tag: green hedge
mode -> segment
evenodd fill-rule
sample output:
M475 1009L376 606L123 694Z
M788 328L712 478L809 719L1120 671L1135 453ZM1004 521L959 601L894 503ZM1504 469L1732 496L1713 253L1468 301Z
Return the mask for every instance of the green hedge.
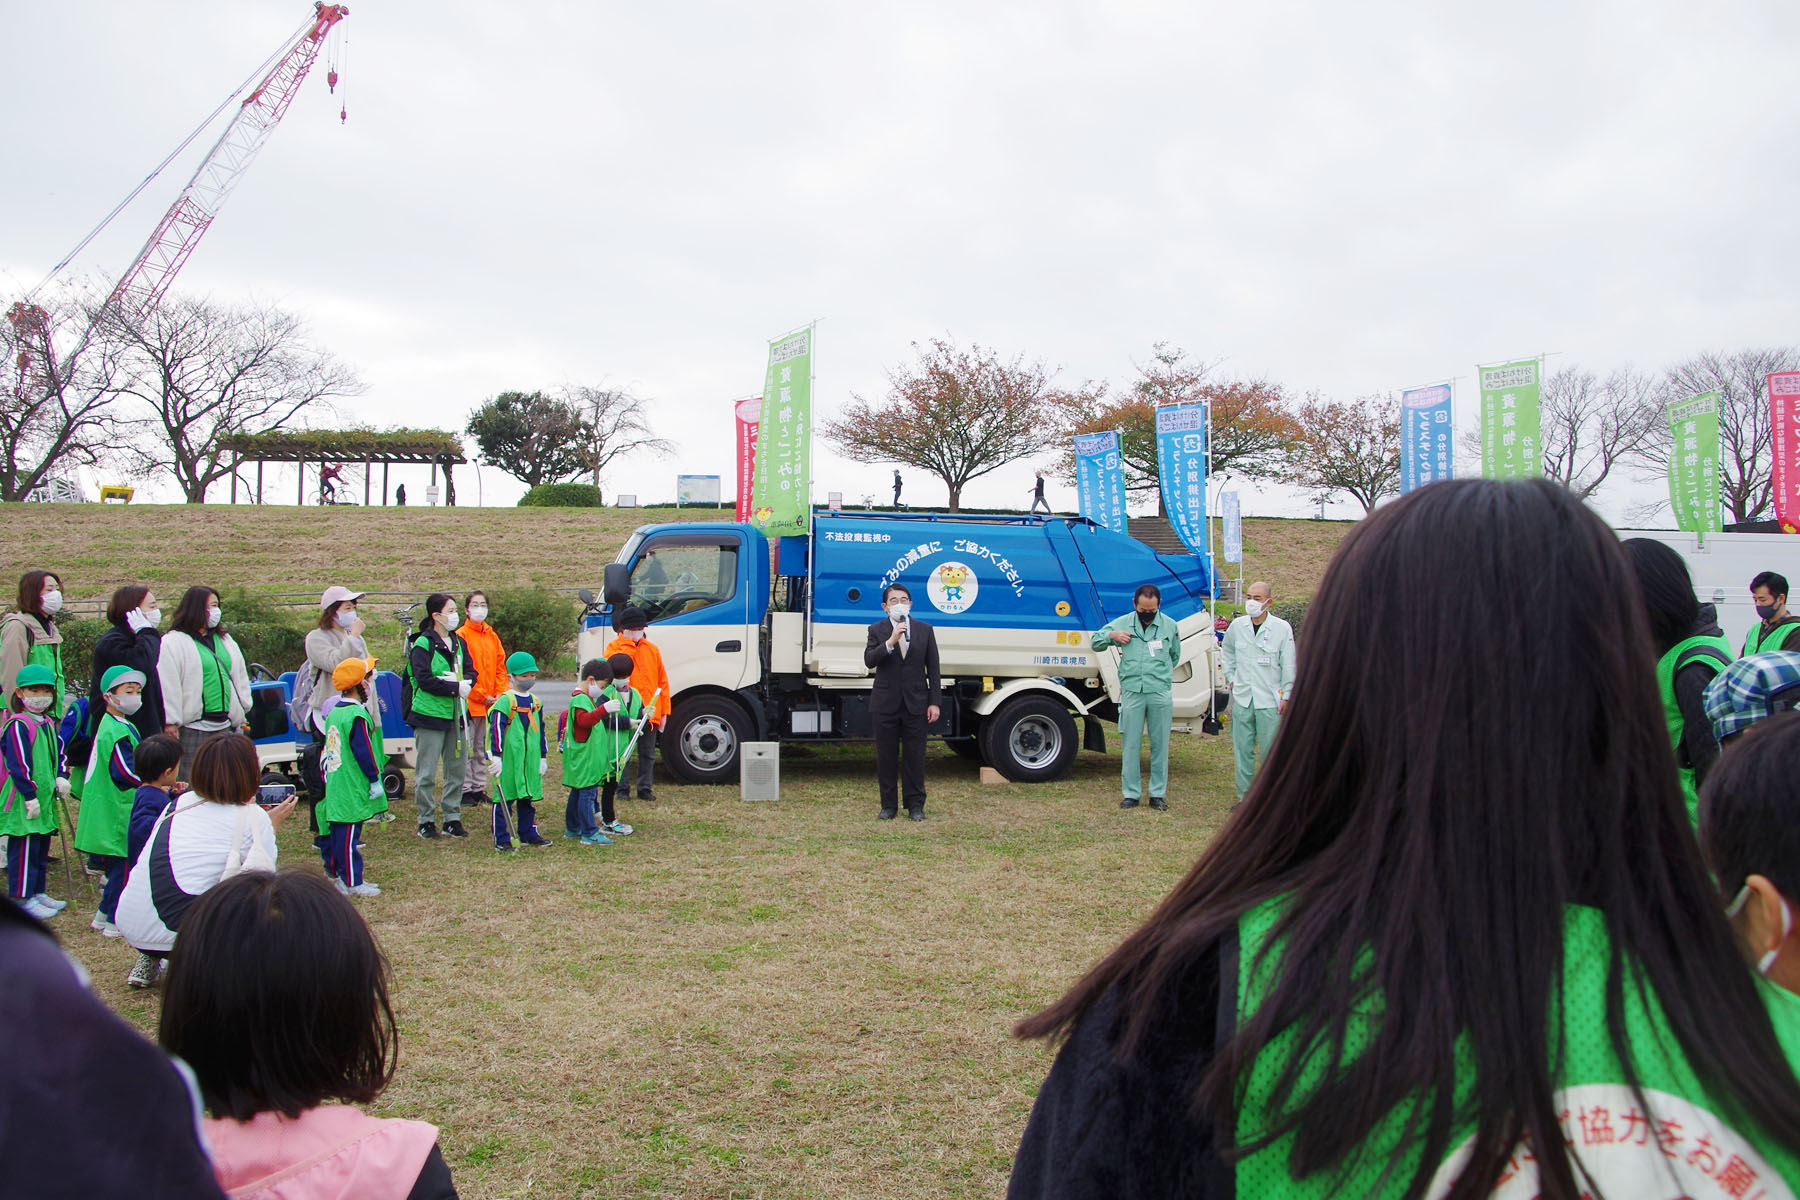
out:
M563 483L533 486L518 502L518 506L545 507L581 507L596 508L603 507L601 491L591 484Z
M558 593L529 589L505 589L486 592L490 607L490 621L508 653L521 650L531 653L538 662L541 670L548 674L556 660L571 653L577 635L580 610L570 599Z
M66 685L78 686L84 690L91 679L94 651L100 637L110 626L104 619L59 618L56 623L63 636L62 659Z
M1310 602L1307 598L1287 601L1277 601L1270 606L1271 613L1287 621L1298 640Z

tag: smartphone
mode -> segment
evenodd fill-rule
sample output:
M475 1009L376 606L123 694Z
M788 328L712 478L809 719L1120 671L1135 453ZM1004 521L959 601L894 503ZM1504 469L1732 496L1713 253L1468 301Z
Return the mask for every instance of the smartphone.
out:
M296 787L291 784L261 784L259 788L257 803L265 809L273 808L296 796Z

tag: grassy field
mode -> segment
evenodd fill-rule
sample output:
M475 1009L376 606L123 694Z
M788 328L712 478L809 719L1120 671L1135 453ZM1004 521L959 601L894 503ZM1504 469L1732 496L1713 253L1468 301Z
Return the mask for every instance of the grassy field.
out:
M333 582L375 592L465 591L475 587L598 587L602 568L638 524L729 517L729 510L696 509L390 508L298 508L290 506L82 505L0 505L0 557L17 566L7 580L37 565L60 571L69 600L100 600L122 583L146 583L167 594L193 584L274 592L317 593ZM1350 526L1345 522L1251 518L1244 521L1245 581L1270 577L1280 599L1311 596L1333 549Z
M927 822L876 822L872 751L854 746L784 754L782 800L745 805L733 790L659 785L659 802L621 806L639 832L608 847L582 847L561 837L561 796L545 807L554 847L501 856L481 834L488 809L471 814L469 840L428 843L414 837L410 794L393 824L368 827L368 871L386 894L358 902L394 963L402 1038L401 1073L377 1111L435 1122L464 1197L578 1197L995 1197L1003 1192L1013 1152L1050 1057L1042 1046L1012 1040L1009 1025L1055 997L1151 910L1220 826L1230 801L1228 742L1176 736L1169 813L1118 810L1118 755L1081 754L1070 777L1058 784L981 786L972 765L933 747ZM93 901L86 896L52 924L93 974L96 991L130 1020L152 1033L159 1000L123 987L133 951L85 928ZM302 818L281 831L282 863L319 870Z

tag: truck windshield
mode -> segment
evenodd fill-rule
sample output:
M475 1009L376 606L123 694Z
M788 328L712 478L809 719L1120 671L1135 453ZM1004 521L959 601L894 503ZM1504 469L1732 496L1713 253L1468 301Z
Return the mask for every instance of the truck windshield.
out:
M734 596L737 582L738 541L730 536L674 534L649 537L641 542L631 566L629 605L643 609L650 622L683 614L725 602Z

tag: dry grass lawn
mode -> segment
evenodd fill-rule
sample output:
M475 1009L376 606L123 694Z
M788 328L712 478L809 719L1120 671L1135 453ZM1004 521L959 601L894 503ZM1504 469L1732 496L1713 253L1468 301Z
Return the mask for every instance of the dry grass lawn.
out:
M659 785L659 802L621 806L639 832L607 848L561 839L561 795L545 807L553 847L501 856L482 835L488 809L473 814L468 841L427 843L414 836L410 793L393 824L368 827L368 871L387 891L359 904L394 962L402 1036L401 1072L378 1111L434 1121L464 1197L998 1197L1049 1053L1009 1037L1009 1024L1053 998L1153 908L1223 822L1230 800L1228 740L1175 737L1169 813L1118 810L1118 755L1081 754L1069 779L1049 786L980 786L973 766L934 746L927 822L876 822L872 752L864 746L785 752L781 801L743 804L732 790ZM93 973L96 990L130 1020L153 1032L158 996L123 987L133 951L87 930L87 897L53 924ZM302 819L281 831L283 865L319 871Z

